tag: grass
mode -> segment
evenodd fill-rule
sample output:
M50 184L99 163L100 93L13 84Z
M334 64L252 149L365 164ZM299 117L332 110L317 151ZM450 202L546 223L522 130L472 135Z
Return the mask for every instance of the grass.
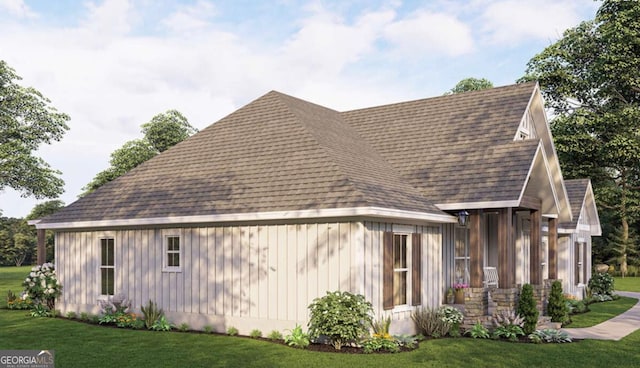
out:
M565 327L572 328L591 327L603 322L620 314L626 311L636 304L638 300L633 298L625 297L621 297L618 300L601 303L594 303L589 305L590 312L571 316L573 322Z
M0 308L6 308L6 296L8 291L10 290L14 293L19 296L23 289L22 282L27 276L33 266L22 266L20 267L0 267Z
M626 278L618 277L614 277L614 284L616 291L623 291L640 292L640 277L624 277Z
M0 312L0 349L48 349L55 350L58 367L163 367L334 367L457 367L461 366L478 367L528 367L533 366L556 367L598 367L603 366L628 367L636 366L639 359L640 330L619 341L606 341L586 340L570 344L527 344L465 338L449 338L425 341L414 351L408 353L377 355L356 355L310 352L259 340L210 334L199 334L126 330L86 324L62 319L28 317L28 311L10 311L3 308ZM20 290L20 281L28 274L29 267L18 269L0 268L0 296L3 300L8 289Z

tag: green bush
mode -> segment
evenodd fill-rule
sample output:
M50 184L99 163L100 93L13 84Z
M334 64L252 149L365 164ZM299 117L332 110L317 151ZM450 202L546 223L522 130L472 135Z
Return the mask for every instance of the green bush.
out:
M261 330L255 329L251 331L249 336L252 338L258 338L262 337L262 332L260 331Z
M489 330L479 321L478 321L474 324L472 328L468 330L465 334L469 335L473 338L477 338L486 339L490 337L491 336Z
M536 343L540 343L544 342L549 343L568 343L573 341L566 332L554 329L544 329L542 330L537 330L532 333L528 337L532 342Z
M170 331L174 326L168 321L164 315L162 315L159 319L155 321L155 322L151 327L150 329L156 331Z
M291 347L303 349L307 347L310 343L309 335L303 332L301 325L296 325L294 329L290 331L291 333L284 338L285 343Z
M70 311L66 313L66 318L71 319L76 319L77 315L76 312Z
M614 291L614 279L610 274L606 273L597 273L588 281L588 286L590 289L592 294L596 294L603 295L612 296Z
M357 295L346 292L334 291L336 292L328 292L324 297L315 299L310 305L309 335L312 339L316 339L322 336L326 337L331 344L336 350L340 350L343 345L358 341L364 336L368 334L368 328L371 322L372 304L366 301L364 295Z
M363 352L368 354L379 351L385 351L393 353L399 352L400 348L393 338L371 337L371 338L364 340L362 344Z
M182 323L178 328L179 331L184 332L188 332L190 328L190 326L186 323Z
M238 329L232 326L230 326L227 330L227 335L231 336L235 336L238 335L239 332Z
M558 322L563 323L567 322L568 310L566 302L563 294L562 287L560 281L553 281L547 307L548 314L551 318L551 322Z
M204 332L209 334L213 332L213 327L209 325L205 325L203 329Z
M50 310L54 310L55 304L55 299L62 293L62 286L57 279L54 265L51 263L46 263L41 266L36 266L32 268L30 273L23 282L23 286L30 299L34 301L34 303L43 304Z
M524 284L522 287L518 303L516 312L520 317L524 319L523 330L525 334L530 334L534 332L536 328L538 320L539 312L537 309L537 304L535 299L533 295L533 287L529 284Z
M273 340L283 340L283 336L282 333L276 330L272 330L267 337L268 339Z
M144 316L145 325L148 329L152 329L152 327L163 315L163 310L159 308L156 303L151 300L149 300L146 306L141 306L141 310Z

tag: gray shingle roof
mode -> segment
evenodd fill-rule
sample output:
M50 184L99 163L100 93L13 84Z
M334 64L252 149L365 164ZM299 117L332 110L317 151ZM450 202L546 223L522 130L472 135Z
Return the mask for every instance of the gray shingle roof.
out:
M412 185L437 204L450 203L496 201L508 199L517 199L526 179L538 141L517 141L513 140L535 88L535 83L525 83L486 90L401 103L346 112L344 117Z
M523 84L488 90L421 100L352 111L342 113L276 92L270 92L133 170L42 221L46 223L301 210L362 207L374 207L442 214L433 203L518 199L538 141L512 141L536 84Z
M566 223L561 224L562 227L573 229L577 228L579 217L584 204L585 197L587 193L587 189L590 181L589 179L573 179L571 180L565 180L565 186L569 200L570 205L572 212L572 222Z

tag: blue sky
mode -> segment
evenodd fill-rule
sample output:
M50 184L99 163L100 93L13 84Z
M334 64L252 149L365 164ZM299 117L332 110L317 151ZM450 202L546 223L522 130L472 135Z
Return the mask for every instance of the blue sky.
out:
M21 84L34 87L50 99L55 107L71 116L70 129L62 141L41 148L38 154L62 173L66 184L62 200L71 204L95 174L107 167L110 153L127 141L140 137L140 125L167 109L177 109L187 117L191 124L201 129L271 90L278 90L338 110L343 110L441 95L465 77L487 78L497 86L510 84L523 75L528 60L560 37L563 31L593 17L600 3L588 0L333 1L255 0L218 1L120 0L88 1L57 0L0 0L0 56L23 77ZM4 216L23 217L38 203L7 188L0 196L0 207Z

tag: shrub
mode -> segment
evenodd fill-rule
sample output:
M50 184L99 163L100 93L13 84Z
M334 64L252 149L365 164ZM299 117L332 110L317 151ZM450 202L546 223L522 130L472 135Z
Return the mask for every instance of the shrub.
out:
M365 353L372 353L378 351L385 351L393 353L399 352L400 348L396 342L391 338L375 337L371 337L371 338L364 340L362 344L364 354Z
M227 330L227 334L230 336L234 336L238 335L238 329L232 326L230 326Z
M35 317L50 317L53 315L52 314L51 310L46 307L42 304L34 304L31 310L30 316Z
M283 340L283 336L282 333L276 330L272 330L267 337L268 339L275 340Z
M258 338L262 337L262 332L260 331L261 330L255 329L251 331L249 336L252 338Z
M178 328L178 330L182 332L186 332L189 331L190 327L189 324L185 323L182 323Z
M525 335L523 330L520 326L516 325L507 325L505 326L500 326L495 329L493 333L494 338L504 338L513 341L515 341L519 338L517 337Z
M357 341L362 337L368 334L368 327L371 321L372 305L366 301L364 295L358 295L345 292L336 291L334 292L328 292L324 297L315 299L309 306L310 311L309 330L309 334L311 338L316 339L321 336L325 336L331 344L336 350L340 350L343 345Z
M69 319L74 319L78 316L77 315L75 312L71 311L70 311L66 313L66 317Z
M532 342L537 343L545 342L548 343L568 343L573 341L566 332L554 329L545 329L543 330L537 330L532 333L528 337Z
M396 344L400 347L404 347L412 349L416 346L419 339L417 336L406 335L402 334L404 335L397 335L393 336L393 340L394 339Z
M524 319L511 310L503 310L503 311L496 313L492 316L492 322L495 327L515 325L521 327L524 325Z
M33 306L33 302L24 291L22 297L17 297L10 289L7 294L7 308L14 310L22 310L31 309Z
M547 310L552 322L556 322L565 323L567 320L568 311L567 307L562 291L562 287L560 281L554 281L552 284L551 290L548 301Z
M151 326L151 330L158 331L169 331L175 326L168 321L164 315L163 315Z
M390 337L389 330L391 322L391 318L390 316L386 318L382 318L378 320L372 320L370 324L373 331L373 337L381 337L386 338Z
M58 281L56 277L55 268L52 263L46 263L41 266L36 266L32 268L30 274L25 279L23 283L27 295L37 304L45 304L49 310L53 310L55 307L55 299L61 294L62 286Z
M439 313L443 321L449 325L449 335L455 337L460 336L460 324L463 320L464 316L457 308L449 306L443 306L438 309L438 313Z
M610 274L606 273L597 273L592 276L588 283L588 286L592 293L595 294L605 295L612 296L614 291L614 279Z
M209 325L205 325L203 328L203 330L204 332L209 334L213 332L213 327Z
M537 309L537 304L535 299L533 295L533 287L529 284L524 284L522 287L516 311L518 315L524 319L523 330L525 334L529 334L534 332L536 328L538 320L539 312Z
M567 306L569 315L570 314L580 314L588 312L590 310L588 306L584 301L580 300L567 300Z
M85 322L89 321L90 317L88 313L84 312L80 313L80 320Z
M124 295L119 294L98 302L102 314L99 321L100 324L117 324L121 327L128 327L127 323L131 318L128 313L131 303Z
M146 306L141 306L141 310L144 316L145 325L149 330L154 325L159 318L163 316L163 310L157 307L156 303L150 300L149 300Z
M451 327L451 325L443 319L443 315L437 310L426 307L423 307L412 312L411 317L419 333L436 338L447 335Z
M118 313L115 318L115 323L117 327L124 328L134 328L134 327L139 325L137 315L134 313Z
M289 335L285 336L284 340L286 344L292 347L297 348L303 349L307 347L310 343L309 335L303 332L301 325L296 325L294 329L290 331Z
M477 338L486 339L490 337L490 333L488 329L479 321L477 321L473 326L472 328L468 330L465 334L469 335L473 338Z

